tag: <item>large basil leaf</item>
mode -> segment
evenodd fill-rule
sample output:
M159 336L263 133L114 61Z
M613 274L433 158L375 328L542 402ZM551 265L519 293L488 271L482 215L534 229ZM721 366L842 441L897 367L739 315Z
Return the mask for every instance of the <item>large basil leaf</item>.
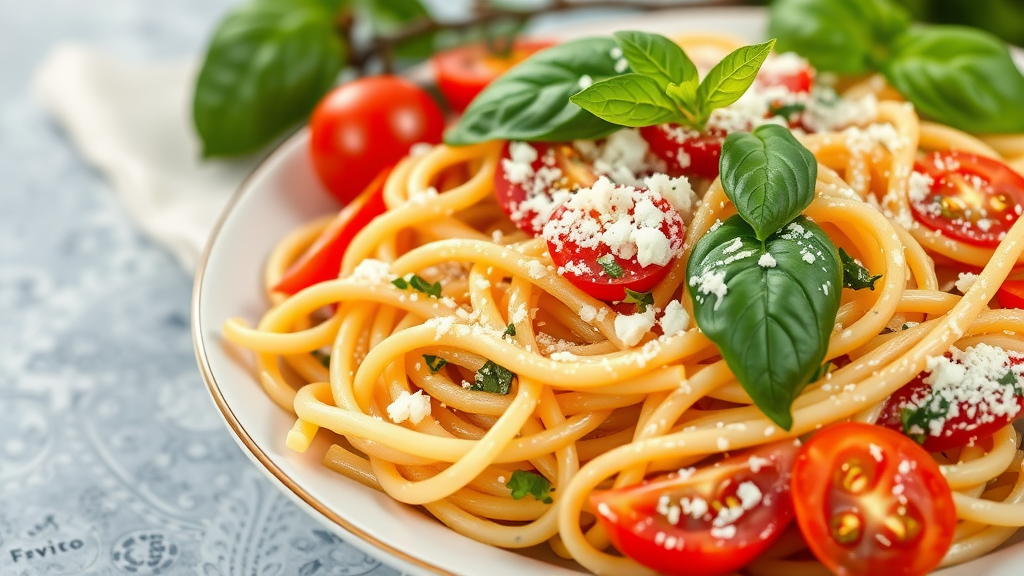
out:
M781 52L794 51L807 58L814 67L820 70L851 74L863 73L878 69L886 59L887 48L898 35L908 28L910 21L907 11L890 0L776 0L770 10L769 36L779 38L777 47Z
M599 118L620 126L637 127L645 127L672 121L680 116L679 109L673 100L653 78L636 73L628 73L595 83L569 99Z
M355 7L364 20L370 24L374 32L378 35L385 36L393 34L404 26L419 22L431 20L431 14L420 0L354 0ZM397 44L394 49L396 57L412 59L426 58L433 55L436 37L436 33L429 33L415 36Z
M601 138L617 130L618 126L598 118L568 99L591 82L597 82L620 74L615 68L617 59L610 54L619 47L612 38L595 37L571 41L540 51L515 67L492 83L474 99L458 123L444 134L446 143L452 145L464 145L499 139L534 141L550 141Z
M678 44L661 35L635 31L621 31L614 34L632 70L637 73L648 77L656 82L662 90L670 84L676 84L684 89L695 91L699 82L698 72L694 64Z
M256 151L305 118L331 86L342 66L344 49L333 28L333 15L321 4L312 0L260 0L242 5L227 16L215 32L197 81L193 105L194 123L203 142L203 156L235 155Z
M714 109L723 108L737 101L753 83L761 66L777 41L773 39L765 43L742 47L732 52L710 70L697 89L696 96L696 103L701 113L702 122L706 120Z
M818 226L802 216L763 243L757 239L753 229L737 215L707 234L696 244L687 266L688 291L691 296L696 324L719 349L725 361L756 405L773 421L787 430L792 426L791 403L814 377L826 354L840 302L842 275L837 249Z
M932 26L912 29L906 32L893 47L893 57L882 69L890 83L914 104L921 113L931 118L963 130L976 133L1008 133L1024 131L1024 78L1014 64L1005 43L988 33L960 26Z
M814 198L818 163L812 153L799 143L788 129L772 123L756 128L752 133L735 132L729 135L723 144L720 162L721 183L726 194L736 207L738 212L754 229L758 240L764 240L802 212Z

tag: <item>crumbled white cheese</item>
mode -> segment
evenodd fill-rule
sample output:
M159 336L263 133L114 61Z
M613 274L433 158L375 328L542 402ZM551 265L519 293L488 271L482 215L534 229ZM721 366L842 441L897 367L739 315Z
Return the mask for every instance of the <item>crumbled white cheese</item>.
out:
M875 120L878 115L878 101L874 94L868 94L860 98L846 98L838 95L832 87L817 83L812 89L803 116L803 123L813 131L820 132L835 131L851 125L865 125Z
M366 258L356 266L349 278L356 281L364 282L370 284L377 284L391 281L397 276L390 271L389 264L385 262L371 258Z
M674 336L683 333L689 325L690 319L689 315L684 306L678 300L671 300L665 307L660 323L663 333L667 336Z
M653 307L648 307L645 312L628 315L621 314L614 320L614 325L616 336L628 346L634 346L652 329L655 323L655 312Z
M777 263L776 259L769 253L765 252L758 260L758 266L765 268L772 268L776 267Z
M725 270L711 271L706 272L699 276L692 276L689 281L689 285L696 288L697 292L704 296L714 294L717 299L713 308L717 310L728 291L728 287L724 281L726 274Z
M581 319L588 323L592 322L595 318L597 314L597 309L593 306L585 304L580 308L579 314Z
M964 294L974 285L978 278L978 275L970 272L960 272L958 275L958 279L954 284L955 288L963 294Z
M422 390L417 390L415 394L410 394L406 391L402 391L400 395L387 407L387 412L391 420L396 423L401 423L408 420L414 424L418 424L431 412L430 397L424 394Z

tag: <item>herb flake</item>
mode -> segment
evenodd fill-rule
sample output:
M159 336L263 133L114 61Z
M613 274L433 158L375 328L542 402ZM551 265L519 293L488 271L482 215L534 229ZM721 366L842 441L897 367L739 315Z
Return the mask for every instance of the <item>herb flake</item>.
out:
M420 276L413 274L408 280L400 277L391 281L393 285L400 289L405 290L410 287L417 291L437 299L441 299L441 285L439 281L432 284L428 282Z
M436 373L449 362L443 358L438 356L424 354L423 357L428 367L432 373Z
M840 247L839 252L842 263L843 273L843 287L858 290L867 288L873 291L875 282L880 279L883 275L871 275L869 271L847 253L844 249Z
M541 475L531 472L520 470L515 470L512 475L506 486L511 492L512 499L519 500L531 494L535 499L543 503L548 504L554 502L549 493L553 492L549 481Z
M626 298L622 301L626 303L631 303L635 305L638 312L642 313L646 312L649 306L653 307L654 305L653 295L649 292L638 292L625 288Z
M597 258L596 261L603 269L606 274L611 278L616 279L621 278L624 274L623 268L616 262L615 257L611 254L607 254L607 255Z
M471 386L469 390L480 391L505 395L510 393L512 380L515 378L515 373L489 360L475 374L474 382Z

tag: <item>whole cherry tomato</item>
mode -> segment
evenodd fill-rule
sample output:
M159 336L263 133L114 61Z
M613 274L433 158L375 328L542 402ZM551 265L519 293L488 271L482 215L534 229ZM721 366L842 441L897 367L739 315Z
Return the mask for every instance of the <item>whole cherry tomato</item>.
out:
M922 448L906 436L883 427L854 422L831 425L815 433L804 445L797 456L792 475L792 491L797 521L810 550L831 571L840 576L922 576L937 567L952 543L957 520L952 493L938 466Z
M454 112L461 113L486 86L509 69L534 53L555 44L552 40L516 40L509 54L498 55L491 52L482 44L467 45L438 53L432 57L431 62L439 89Z
M599 520L618 550L642 564L664 574L694 576L729 574L753 560L775 542L793 517L789 476L797 449L796 442L788 440L734 456L715 464L692 471L683 471L647 481L639 485L593 493L590 499Z
M326 95L313 112L310 122L310 152L316 172L324 186L343 203L351 202L385 167L395 164L408 153L412 145L418 143L435 144L441 142L444 125L444 117L438 105L426 91L410 81L395 76L374 76L355 80L341 85Z
M910 206L915 217L926 226L956 240L981 247L994 248L1020 215L1024 204L1024 177L998 160L958 151L931 152L915 165L915 171L932 179L929 186L912 186L910 194Z

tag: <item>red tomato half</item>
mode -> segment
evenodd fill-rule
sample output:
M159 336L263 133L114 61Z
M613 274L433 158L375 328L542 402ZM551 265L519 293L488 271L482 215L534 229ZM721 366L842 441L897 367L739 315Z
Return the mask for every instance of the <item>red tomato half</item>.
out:
M534 236L540 235L544 225L559 205L557 197L567 197L567 191L592 185L597 179L590 166L586 164L575 150L567 144L529 143L510 142L504 147L498 169L495 173L494 192L500 206L518 228ZM518 152L513 159L512 150Z
M761 88L780 86L785 87L788 91L796 93L809 93L813 85L815 75L815 71L806 60L789 54L783 56L775 56L775 60L787 59L786 65L779 65L770 60L762 66L755 81L756 85Z
M936 568L952 543L957 520L951 491L938 466L923 449L906 436L879 426L852 422L832 425L815 433L799 452L793 469L792 486L797 522L812 552L830 570L839 576L921 576Z
M431 62L439 89L454 112L461 113L486 86L516 64L538 51L554 45L555 41L543 40L517 40L509 54L504 57L494 55L482 44L464 46L438 53L432 57Z
M381 172L359 196L341 210L335 218L309 247L288 269L273 290L291 295L309 286L338 277L344 254L355 235L377 216L387 211L383 196L384 185L390 172L390 167Z
M717 178L719 174L719 162L722 147L726 134L723 130L713 129L700 133L674 124L663 124L639 129L641 136L648 142L651 152L666 163L666 173L674 177L687 176L711 179Z
M584 205L585 195L598 195L596 186L586 191L581 191L557 209L544 229L544 234L552 260L561 275L592 297L606 301L620 301L626 297L626 289L641 292L650 291L667 273L673 260L669 255L680 253L685 237L685 224L679 214L667 200L659 195L626 187L636 193L629 208L621 208L617 214L615 195L607 204L614 210L610 215ZM658 257L667 261L646 261L640 253L640 242L635 243L636 250L630 255L627 250L613 250L605 239L612 237L630 235L631 241L634 234L657 235L654 230L660 231ZM660 213L660 224L656 227L643 225L635 215L642 211ZM636 226L639 232L629 232L631 226ZM640 206L646 200L650 200L649 205Z
M1017 396L1016 402L1018 407L1023 409L1012 416L1002 415L990 417L984 404L979 404L972 408L967 402L959 402L958 415L944 420L940 433L936 435L926 431L915 438L927 452L935 453L965 446L990 437L1009 423L1024 416L1024 398ZM904 410L918 411L919 402L929 396L932 389L924 380L930 373L924 372L901 388L888 399L876 424L896 431L909 434L904 423ZM1024 357L1010 355L1010 365L1024 364Z
M915 171L932 178L931 187L925 191L910 190L910 205L915 217L926 226L959 241L982 247L994 248L1017 219L1024 205L1024 177L998 160L958 151L931 152L915 165Z
M996 296L1000 305L1004 308L1011 308L1024 309L1024 280L1005 280L997 292Z
M408 153L412 145L420 142L434 144L441 142L444 125L444 117L438 105L426 91L405 79L392 76L378 76L358 79L341 85L326 95L313 112L310 122L310 150L315 169L325 187L343 203L348 203L364 189L382 169L395 164Z
M672 575L707 576L730 573L750 562L773 544L793 518L789 476L796 451L795 441L783 441L732 457L712 466L703 467L690 475L671 474L629 487L593 493L590 498L599 520L617 549L638 562L659 572Z

